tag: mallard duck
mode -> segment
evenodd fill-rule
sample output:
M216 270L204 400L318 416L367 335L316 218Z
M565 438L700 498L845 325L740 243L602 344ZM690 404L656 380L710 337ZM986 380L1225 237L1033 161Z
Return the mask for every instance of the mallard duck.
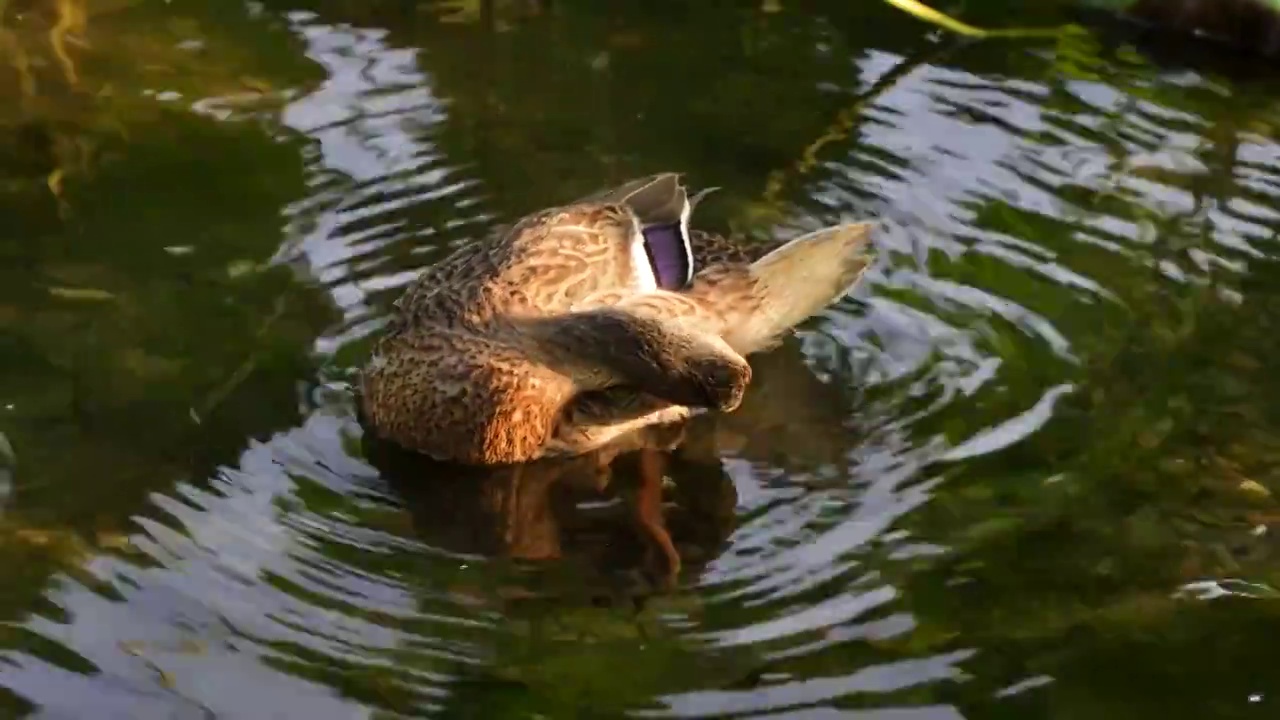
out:
M436 459L476 465L526 463L540 458L585 454L643 426L679 422L696 409L730 411L738 406L752 376L746 356L772 346L787 331L832 303L856 283L869 264L870 223L844 224L813 232L771 247L756 248L688 227L693 209L708 191L690 197L679 174L661 173L529 215L483 242L473 243L423 271L404 291L359 380L361 420L377 436Z

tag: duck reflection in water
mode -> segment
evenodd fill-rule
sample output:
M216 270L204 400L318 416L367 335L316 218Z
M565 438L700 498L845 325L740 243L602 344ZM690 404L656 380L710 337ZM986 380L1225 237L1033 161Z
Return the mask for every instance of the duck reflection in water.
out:
M608 575L638 570L658 587L670 587L682 567L682 559L663 513L663 485L672 464L672 451L688 429L682 424L648 427L589 454L567 459L546 459L526 464L495 467L462 466L430 460L376 440L366 440L366 455L404 499L418 533L432 546L451 552L502 557L527 562L572 561ZM734 499L732 481L716 466L682 468L681 475L710 474L680 486L682 509L695 516L689 526L703 530L695 537L681 536L682 545L708 543L712 546L693 551L694 556L710 556L732 525Z
M695 574L716 556L734 528L738 491L722 463L725 454L795 468L843 462L848 451L847 404L839 391L815 377L806 365L797 340L790 339L775 351L753 358L753 385L738 410L729 414L707 413L682 422L643 428L589 454L509 466L477 467L435 461L365 434L365 455L404 501L417 531L429 545L446 551L538 563L562 563L583 568L596 578L642 577L652 589L670 589L680 573Z

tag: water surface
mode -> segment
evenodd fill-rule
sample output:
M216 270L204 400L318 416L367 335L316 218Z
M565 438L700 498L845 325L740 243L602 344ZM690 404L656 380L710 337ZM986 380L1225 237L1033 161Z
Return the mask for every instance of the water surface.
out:
M47 718L775 717L935 720L1005 718L1265 718L1277 713L1275 533L1280 532L1280 382L1269 367L1280 350L1280 84L1201 63L1173 66L1108 33L1036 41L960 43L880 3L480 2L121 0L109 3L16 3L0 28L0 211L0 459L0 716ZM675 169L697 186L722 186L698 220L748 238L785 237L832 222L877 218L879 262L862 286L755 364L756 382L740 412L699 420L670 458L665 520L685 563L675 590L656 588L627 495L635 458L620 457L607 488L576 463L546 464L517 477L483 477L370 453L353 416L349 386L398 293L419 269L526 212L649 172ZM974 21L1007 22L1009 9L991 2ZM1046 9L1027 23L1059 21Z

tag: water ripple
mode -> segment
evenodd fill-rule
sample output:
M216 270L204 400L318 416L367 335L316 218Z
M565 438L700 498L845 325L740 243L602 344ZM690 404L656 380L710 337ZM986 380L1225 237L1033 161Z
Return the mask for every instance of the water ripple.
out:
M489 196L505 168L475 149L514 127L529 149L602 106L564 104L565 87L588 87L608 100L612 125L588 141L597 156L563 179L573 160L523 167L505 187L600 184L641 172L625 139L648 105L631 91L637 78L659 75L626 49L651 43L655 28L606 29L593 14L532 14L483 32L475 27L388 29L335 20L336 12L292 11L282 17L326 78L283 110L280 126L305 142L306 194L283 209L286 241L275 258L336 306L340 317L312 343L317 375L298 379L296 426L254 438L209 477L183 477L150 497L125 548L98 551L46 590L47 608L18 627L36 650L2 655L6 687L49 710L249 717L368 717L376 710L406 715L516 709L551 716L568 708L664 717L961 718L1044 692L1046 659L1002 608L1041 612L1018 598L1057 581L1034 573L1004 589L993 633L968 594L985 568L1037 553L1036 539L1078 522L1019 504L1022 494L1089 464L1071 455L1095 401L1097 376L1114 368L1136 333L1206 286L1225 296L1276 252L1279 148L1263 134L1210 148L1223 132L1206 106L1231 97L1207 78L1153 75L1072 47L1002 59L999 72L983 68L983 56L955 55L913 68L853 114L847 138L829 144L768 203L728 188L726 207L774 210L753 232L778 235L854 217L880 217L879 261L865 283L758 362L753 390L738 413L698 419L668 461L665 524L686 565L678 589L659 593L649 572L645 530L624 491L631 470L622 457L608 489L575 461L470 476L417 459L398 466L369 448L354 417L348 380L398 293L422 267L528 210L519 199ZM837 50L835 25L785 12L758 30L778 45L742 43L725 84L783 82L760 68L796 63L797 46L814 55L813 87L827 98L856 97L909 57L895 42ZM461 58L483 68L495 89L555 99L543 115L511 118L500 101L476 101L450 84ZM706 109L673 102L675 122L692 126ZM493 61L525 43L564 50ZM503 120L490 132L458 107ZM752 144L747 136L723 141L728 156ZM1115 580L1103 570L1089 576L1090 592ZM724 171L754 177L746 160Z

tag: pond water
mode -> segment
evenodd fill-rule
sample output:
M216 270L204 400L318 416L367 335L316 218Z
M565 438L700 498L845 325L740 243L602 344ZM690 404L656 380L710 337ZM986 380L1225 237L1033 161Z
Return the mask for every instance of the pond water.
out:
M1178 67L1109 33L963 43L880 2L395 2L388 0L13 2L0 29L0 330L0 716L49 718L778 717L936 720L1006 718L1274 718L1280 706L1279 595L1280 377L1268 370L1280 346L1280 84L1201 62ZM628 503L626 456L610 488L594 488L570 462L523 474L447 478L427 464L380 462L361 440L349 387L396 296L417 270L526 212L661 169L685 171L694 186L721 185L698 222L751 237L781 237L845 219L876 218L878 262L862 286L754 364L755 384L738 413L698 419L670 458L665 518L685 565L674 589L655 587ZM1013 3L991 2L964 17L978 24L1007 24ZM1050 6L1022 24L1062 22Z

